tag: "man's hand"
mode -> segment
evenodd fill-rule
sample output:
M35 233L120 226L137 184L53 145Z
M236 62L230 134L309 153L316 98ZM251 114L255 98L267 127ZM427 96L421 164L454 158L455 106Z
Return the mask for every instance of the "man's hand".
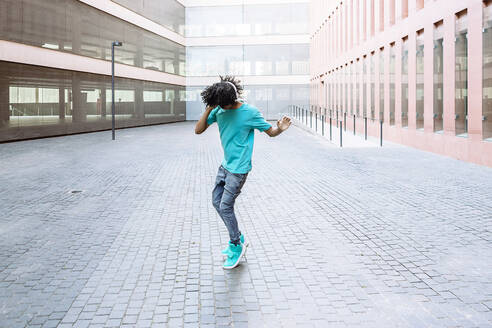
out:
M283 118L277 121L277 126L282 132L286 130L290 127L291 123L291 118L284 116Z
M285 116L283 118L277 121L277 127L275 128L271 127L271 128L265 131L265 133L269 135L270 137L274 137L279 135L290 127L291 123L291 119L289 117Z

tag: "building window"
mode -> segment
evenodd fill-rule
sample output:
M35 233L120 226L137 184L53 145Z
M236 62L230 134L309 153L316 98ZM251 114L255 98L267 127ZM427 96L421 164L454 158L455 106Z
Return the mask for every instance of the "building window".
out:
M401 68L401 121L402 127L408 127L408 37L402 38Z
M383 31L384 29L384 10L385 6L384 2L385 2L384 0L380 0L379 3L379 31Z
M370 109L370 116L371 120L375 120L375 85L376 81L375 76L375 53L373 52L370 57Z
M366 118L367 116L367 56L364 56L363 61L363 73L362 77L363 83L362 89L363 87L363 117Z
M371 0L370 16L371 32L371 36L374 36L375 32L375 22L376 18L375 11L375 0Z
M327 80L327 109L330 110L331 110L332 106L332 95L331 91L332 79L332 74L330 73L328 73Z
M482 67L483 71L483 80L482 84L483 88L482 97L482 128L483 138L492 141L492 2L488 2L483 11L483 63Z
M434 132L443 132L443 20L435 24L434 35L434 44L433 75L433 126Z
M384 84L384 48L380 48L379 59L379 120L384 123L384 105L385 101Z
M417 32L416 41L416 129L424 129L424 31L422 30Z
M367 7L367 1L363 1L363 5L362 10L363 17L362 22L363 22L362 27L362 40L365 41L367 37L367 14L368 16Z
M351 99L350 114L351 116L354 115L354 108L355 104L354 99L354 64L352 61L350 64L350 89L349 96Z
M340 105L339 107L341 112L345 110L343 94L344 90L344 68L343 66L339 68L339 86L340 84L339 93Z
M345 105L344 112L347 113L349 108L348 89L349 91L349 69L348 65L345 65L344 70L345 87Z
M468 97L467 93L468 83L467 75L468 55L467 28L467 18L466 11L456 14L455 29L455 134L461 136L467 136L468 128L468 108L467 103Z
M395 46L395 42L390 45L389 69L390 94L390 116L389 114L390 121L390 125L395 125L395 109L396 105L395 98L395 67L396 63Z
M407 17L408 17L408 0L402 0L401 3L401 11L402 9L401 15L402 19L403 19Z
M395 23L395 8L396 10L395 4L395 0L390 0L389 7L389 13L390 25L394 25Z
M359 59L357 59L356 66L355 78L356 90L355 100L356 106L356 116L359 117L360 115L360 88L361 84L360 77L361 76L360 71L361 71L360 66L361 64Z
M335 111L333 112L338 111L338 69L335 69L333 72L333 85L334 89L333 90L334 106L333 109Z

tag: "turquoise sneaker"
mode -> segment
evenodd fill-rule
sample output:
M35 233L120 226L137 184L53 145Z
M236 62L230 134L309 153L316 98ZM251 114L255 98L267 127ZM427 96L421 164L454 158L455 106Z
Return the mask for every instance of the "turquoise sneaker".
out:
M228 247L221 251L223 255L230 256L228 255L232 255L232 253L230 249L229 244ZM241 234L240 239L241 244L244 244L244 246L248 247L249 245L249 243L247 242L245 243L245 239L243 234Z
M225 269L232 269L236 267L238 265L246 250L246 246L241 243L237 245L232 244L234 243L229 242L229 248L232 254L228 256L224 262L223 267Z

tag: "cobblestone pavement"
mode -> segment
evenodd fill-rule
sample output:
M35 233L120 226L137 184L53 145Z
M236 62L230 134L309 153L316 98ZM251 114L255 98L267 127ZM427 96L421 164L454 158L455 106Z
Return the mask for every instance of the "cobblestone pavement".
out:
M211 191L222 153L215 125L202 136L193 135L193 123L179 123L117 131L117 141L111 142L109 132L105 132L4 144L0 148L0 327L315 327L492 327L492 169L400 146L342 149L295 127L274 140L257 133L253 169L237 202L237 213L242 230L251 243L245 261L233 271L223 271L220 251L227 243L227 232L211 204Z

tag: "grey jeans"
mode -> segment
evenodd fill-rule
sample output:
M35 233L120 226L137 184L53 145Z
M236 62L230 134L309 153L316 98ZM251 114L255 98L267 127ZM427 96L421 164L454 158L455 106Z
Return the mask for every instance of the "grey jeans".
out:
M242 174L232 173L227 170L221 165L219 168L216 179L215 186L212 193L212 199L213 205L222 219L229 233L230 241L237 245L239 243L241 232L239 231L238 224L234 211L235 200L240 193L248 174Z

